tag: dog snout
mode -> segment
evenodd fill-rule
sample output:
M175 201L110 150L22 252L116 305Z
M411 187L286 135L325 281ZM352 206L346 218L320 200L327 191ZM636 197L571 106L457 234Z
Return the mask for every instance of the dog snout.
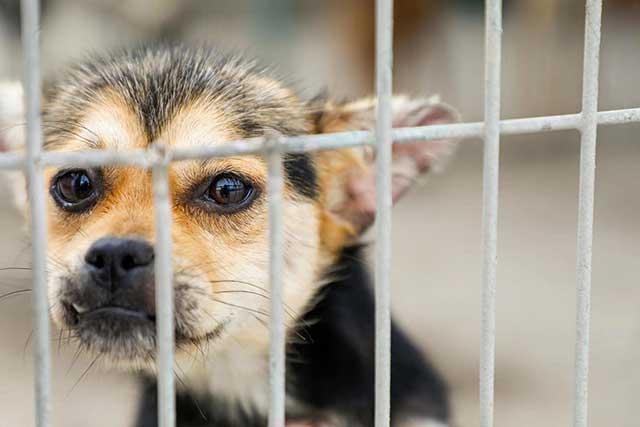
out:
M86 253L85 260L86 266L95 285L102 287L113 293L121 288L128 288L136 286L144 276L148 276L153 271L154 248L145 240L110 237L106 237L95 242Z
M94 242L85 254L84 262L78 281L70 281L68 291L65 298L69 304L73 305L78 312L82 313L106 307L120 307L153 316L155 312L154 259L154 248L149 242L138 238L104 237Z

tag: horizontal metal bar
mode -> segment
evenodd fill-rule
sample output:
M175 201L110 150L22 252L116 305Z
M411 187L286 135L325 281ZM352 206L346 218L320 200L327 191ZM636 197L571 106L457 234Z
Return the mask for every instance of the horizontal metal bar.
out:
M27 159L24 155L15 153L0 153L0 170L12 170L23 169L25 168Z
M133 149L120 151L104 150L91 150L71 152L43 152L41 158L41 164L48 166L62 167L66 166L91 167L106 165L136 166L143 168L151 168L155 160L155 155L144 149ZM374 133L369 131L349 132L283 137L281 146L285 152L294 153L329 150L375 144ZM418 127L394 128L392 132L393 143L405 143L421 140L434 140L448 138L478 138L483 136L484 122L470 122L453 124ZM232 141L218 145L195 147L185 147L172 150L168 154L172 161L180 161L197 159L261 154L265 151L264 138L253 138L244 140ZM579 129L581 125L581 114L570 114L501 120L500 127L500 135L515 135ZM598 125L605 126L640 122L640 108L604 111L598 112ZM26 156L14 153L0 153L0 170L25 168Z
M597 125L607 125L622 124L629 123L640 122L640 108L632 108L628 109L614 110L607 111L603 111L597 112Z
M153 147L148 150L142 149L120 150L91 150L67 152L44 152L41 161L44 165L49 166L63 167L67 166L82 167L95 167L105 165L136 166L143 168L152 168L158 159L157 153Z

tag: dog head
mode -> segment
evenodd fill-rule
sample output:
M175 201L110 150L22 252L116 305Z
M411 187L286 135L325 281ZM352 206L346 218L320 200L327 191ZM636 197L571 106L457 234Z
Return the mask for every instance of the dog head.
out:
M327 99L301 100L293 91L250 61L208 50L173 47L136 50L95 58L73 67L47 90L43 110L44 150L62 152L102 149L121 151L146 148L158 140L170 147L216 145L275 132L284 136L374 129L376 99L337 103ZM151 171L129 167L110 167L45 169L48 229L48 288L52 316L59 327L73 330L80 344L117 362L144 365L153 361L155 352L154 217ZM228 340L266 348L269 299L268 258L267 165L261 156L234 156L171 163L169 173L172 220L173 256L176 346L180 352L207 340L213 349L223 347ZM375 217L375 184L374 151L369 147L284 155L284 297L288 328L294 328L296 319L309 307L328 270L343 248L356 242ZM453 141L428 141L393 146L393 200L402 196L419 175L435 168L452 150ZM431 125L456 121L456 113L436 100L396 97L392 101L394 127ZM23 122L18 85L5 85L0 96L3 130L12 122ZM19 146L22 133L4 133L4 148ZM27 190L24 184L15 186L16 193L23 196Z

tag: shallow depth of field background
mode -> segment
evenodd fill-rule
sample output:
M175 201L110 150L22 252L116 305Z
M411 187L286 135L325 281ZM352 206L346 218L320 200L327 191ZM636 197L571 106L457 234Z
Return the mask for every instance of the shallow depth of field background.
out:
M575 298L575 260L579 148L577 131L502 138L501 158L497 309L496 427L568 426L572 417ZM325 89L338 98L363 96L373 92L373 0L238 0L234 1L178 0L45 0L41 39L46 73L55 73L62 65L90 51L159 39L214 42L224 48L244 49L287 74L306 97ZM478 368L480 324L482 143L465 140L446 171L419 186L395 208L393 227L393 309L396 318L429 354L450 384L456 424L463 427L478 425ZM628 125L599 129L594 240L590 409L591 426L637 427L638 389L640 385L640 244L640 125ZM508 118L577 112L580 107L584 10L582 0L505 0L504 22L502 116ZM467 122L482 119L483 69L483 6L481 0L396 0L394 90L418 96L437 94L458 108ZM92 371L74 387L90 361L82 357L72 366L74 350L53 344L54 412L57 426L130 426L138 392L130 374ZM602 33L600 110L640 107L640 0L606 0ZM0 427L33 425L31 326L29 295L0 301ZM29 265L29 243L5 189L0 191L0 268ZM0 0L0 79L19 78L22 62L18 37L17 0ZM0 293L30 286L28 272L0 271Z

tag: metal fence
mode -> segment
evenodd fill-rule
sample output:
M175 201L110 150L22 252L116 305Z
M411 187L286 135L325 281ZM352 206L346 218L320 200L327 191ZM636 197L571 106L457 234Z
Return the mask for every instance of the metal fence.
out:
M363 131L290 137L286 138L274 135L216 146L169 149L158 143L146 150L55 153L42 151L40 58L39 51L39 5L37 0L22 0L22 34L25 58L25 80L27 115L27 156L9 153L0 154L0 169L23 169L28 177L31 214L35 340L35 410L37 427L51 426L51 391L50 352L46 273L47 236L42 171L44 166L64 166L131 165L152 170L153 180L156 236L156 281L158 353L158 406L160 427L175 426L173 362L173 315L171 247L171 213L167 171L171 161L263 153L268 163L271 310L270 333L270 427L284 427L285 418L285 332L282 296L282 187L282 154L368 145L377 146L377 198L375 292L376 296L376 376L375 427L387 427L390 422L390 297L389 277L391 262L390 244L391 230L391 145L420 140L478 137L484 139L482 312L480 374L480 427L493 427L495 344L495 314L499 157L500 135L522 134L574 129L581 133L580 179L577 242L577 331L575 349L575 398L574 427L587 427L590 301L596 138L597 126L640 122L640 108L601 112L597 110L599 56L602 0L586 0L582 113L506 120L500 120L500 76L502 27L501 0L486 0L485 107L485 122L393 129L391 118L392 70L392 0L376 0L376 72L378 104L375 133Z

